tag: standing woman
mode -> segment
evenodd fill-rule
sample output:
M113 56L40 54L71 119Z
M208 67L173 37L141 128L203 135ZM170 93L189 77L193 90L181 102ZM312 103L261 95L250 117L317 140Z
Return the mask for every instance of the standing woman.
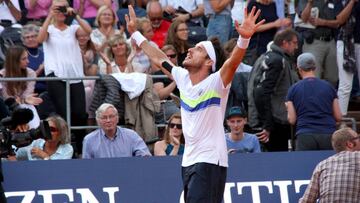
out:
M14 98L20 106L24 108L28 108L32 110L34 114L34 119L30 121L29 126L31 128L38 128L40 119L34 106L42 103L42 99L35 97L34 90L35 85L35 81L9 81L7 82L2 82L0 86L1 86L1 97L5 100L9 98ZM28 57L28 53L24 47L15 45L11 47L7 50L4 67L6 67L0 71L0 75L3 77L8 77L15 78L13 77L30 78L36 78L36 73L31 69L27 67L29 62Z
M171 25L168 31L167 37L164 44L170 44L174 46L177 51L178 63L179 66L182 66L182 62L183 62L187 54L187 50L191 47L190 46L187 41L188 41L189 31L187 24L183 21L179 20L175 20Z
M154 148L154 155L157 156L162 156L169 155L171 156L182 155L184 151L184 138L182 130L181 117L180 113L175 113L170 117L164 136L163 140L156 142Z
M292 23L291 18L278 18L276 10L276 4L274 0L249 0L247 7L248 14L254 6L262 11L259 17L258 21L265 19L265 23L260 26L256 31L256 32L252 37L250 41L249 48L247 49L246 56L244 60L245 63L252 66L256 60L259 56L267 51L267 46L270 41L272 41L276 33L280 28L284 28L291 27Z
M44 51L44 56L45 74L50 77L84 77L83 62L78 40L78 35L81 27L86 33L91 34L91 28L86 21L80 18L68 4L67 0L54 0L50 12L41 29L37 38L39 43L43 43ZM71 80L70 85L71 115L72 121L71 125L86 125L85 96L84 86L81 80ZM64 81L50 81L48 84L48 89L49 95L56 109L56 111L61 117L66 118L66 89ZM66 16L73 15L80 25L72 25L68 26L65 22ZM77 133L76 136L77 151L81 152L82 140L85 133L81 134ZM66 12L64 13L60 11L60 9L66 7Z

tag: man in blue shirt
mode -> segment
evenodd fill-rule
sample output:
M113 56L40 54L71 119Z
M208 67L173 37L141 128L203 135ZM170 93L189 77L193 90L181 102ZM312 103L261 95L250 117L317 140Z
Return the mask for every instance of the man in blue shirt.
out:
M144 156L151 156L149 150L144 142L140 136L133 130L119 127L117 125L119 118L117 110L112 104L104 103L97 109L96 114L96 119L100 127L100 128L90 133L84 138L83 145L82 158L104 158L121 157Z
M230 129L230 133L225 134L228 152L229 153L244 153L261 152L259 141L256 135L247 133L243 131L245 125L247 121L247 115L245 111L240 107L234 106L229 111L229 113L227 117L226 122Z

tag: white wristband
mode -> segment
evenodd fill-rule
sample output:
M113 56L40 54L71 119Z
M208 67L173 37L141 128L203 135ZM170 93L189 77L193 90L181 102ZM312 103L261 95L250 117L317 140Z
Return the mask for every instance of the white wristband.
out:
M137 31L135 32L131 35L131 37L134 41L135 39L135 41L138 47L139 46L140 48L141 43L147 40L146 39L139 31Z
M249 45L250 40L251 38L246 39L241 37L240 35L237 41L237 44L238 48L243 49L247 49Z

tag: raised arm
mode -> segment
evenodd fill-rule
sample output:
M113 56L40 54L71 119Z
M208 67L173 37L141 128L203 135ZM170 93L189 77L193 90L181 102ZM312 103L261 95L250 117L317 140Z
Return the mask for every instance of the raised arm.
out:
M40 44L47 40L48 36L48 26L49 26L54 15L55 14L60 11L57 10L58 6L54 5L56 4L51 4L53 5L49 8L49 13L40 30L37 39L38 43L40 43Z
M161 67L162 72L169 77L172 78L171 73L171 72L166 69L161 64L165 61L171 65L172 66L174 66L165 54L158 48L153 46L144 38L138 30L137 32L136 21L136 16L133 7L130 5L128 6L129 10L129 15L125 15L125 19L127 24L127 29L128 31L131 35L131 39L136 41L136 43L145 53L152 61L153 63L159 67Z
M255 14L256 9L254 6L249 14L245 8L244 15L244 19L242 24L240 25L235 21L235 28L239 34L239 38L235 47L231 55L226 61L223 65L220 70L220 74L225 87L232 81L233 77L238 66L241 62L246 52L246 48L247 48L251 37L255 32L261 24L262 25L266 20L262 20L256 24L256 21L259 16L261 11L257 10Z

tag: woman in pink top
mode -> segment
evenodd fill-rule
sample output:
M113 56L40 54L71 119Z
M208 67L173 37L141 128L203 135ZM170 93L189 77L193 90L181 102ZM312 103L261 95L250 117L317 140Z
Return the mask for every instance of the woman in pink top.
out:
M24 0L25 6L28 11L27 16L28 21L38 21L42 23L45 19L48 14L49 14L49 10L52 4L52 0Z
M105 5L111 8L112 6L111 0L74 0L74 9L78 11L79 15L84 19L93 27L95 27L95 21L97 14L98 10L100 7Z

